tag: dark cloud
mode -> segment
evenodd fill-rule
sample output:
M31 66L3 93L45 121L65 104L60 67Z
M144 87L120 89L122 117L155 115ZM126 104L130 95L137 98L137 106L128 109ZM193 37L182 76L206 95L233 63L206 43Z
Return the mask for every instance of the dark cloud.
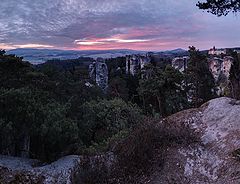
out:
M194 43L200 47L208 45L207 42L212 41L212 46L216 43L229 44L239 44L239 42L234 36L228 37L227 33L229 25L234 25L235 29L229 30L235 36L240 30L240 25L239 20L230 16L230 18L216 18L206 13L199 11L195 5L196 1L183 0L179 1L173 0L95 0L7 0L1 0L0 7L0 47L7 47L32 46L40 47L47 46L57 48L71 49L102 48L120 48L120 47L137 49L142 48L155 50L178 46L183 47L187 47L190 42ZM206 40L205 44L202 40ZM217 31L221 33L216 34ZM100 44L93 44L98 42Z

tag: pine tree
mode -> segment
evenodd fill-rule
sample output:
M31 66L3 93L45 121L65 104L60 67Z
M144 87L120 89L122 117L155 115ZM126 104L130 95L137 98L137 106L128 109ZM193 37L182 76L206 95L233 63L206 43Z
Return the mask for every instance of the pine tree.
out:
M197 107L211 99L215 97L215 84L214 79L209 69L207 61L207 57L194 47L189 47L189 50L190 60L188 64L188 67L186 71L186 87L188 92L189 90L189 95L192 101L192 106Z
M187 106L187 95L182 87L182 83L184 79L184 75L177 70L170 66L169 65L163 70L158 67L151 65L146 65L145 72L148 72L148 77L140 80L140 86L138 90L143 102L144 110L149 111L158 112L162 116L166 116L172 114L181 110Z

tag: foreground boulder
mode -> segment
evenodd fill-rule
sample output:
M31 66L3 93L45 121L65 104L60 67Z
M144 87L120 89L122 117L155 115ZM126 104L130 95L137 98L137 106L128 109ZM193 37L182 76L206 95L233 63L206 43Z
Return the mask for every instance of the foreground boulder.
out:
M153 173L147 183L189 183L193 184L200 183L211 183L221 184L232 183L236 184L240 183L240 106L240 102L226 97L212 100L198 109L192 109L178 113L168 118L167 119L173 123L188 124L191 129L193 129L200 139L200 142L186 146L180 146L169 148L168 155L165 159L165 162L162 169Z
M72 183L72 178L78 170L80 163L80 156L68 156L61 159L48 165L40 166L38 161L34 160L18 158L14 157L0 156L0 183L10 183L39 184L68 184Z

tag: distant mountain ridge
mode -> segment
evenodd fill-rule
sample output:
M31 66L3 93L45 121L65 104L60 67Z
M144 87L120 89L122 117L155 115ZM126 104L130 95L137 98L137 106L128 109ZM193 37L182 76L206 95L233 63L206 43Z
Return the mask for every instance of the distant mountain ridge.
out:
M13 54L24 58L24 60L28 61L34 64L44 63L45 62L49 60L56 59L63 60L72 59L76 59L80 57L90 57L96 59L97 57L108 58L114 58L128 55L137 54L145 54L149 51L141 51L126 49L105 50L89 50L83 51L69 50L45 49L25 49L21 48L19 49L15 49L7 51L7 54ZM188 51L179 48L177 49L159 52L154 52L156 53L163 54L177 54L186 52Z
M142 53L147 53L144 51L138 51L126 49L112 50L89 50L83 51L67 50L47 49L15 49L7 51L7 54L14 54L20 57L24 57L24 60L28 61L34 64L46 62L47 60L58 59L63 60L72 59L76 59L80 57L89 57L94 58L94 59L98 57L107 58L113 58L128 55Z
M179 53L186 52L188 51L181 48L176 48L178 49L170 50L163 51L161 52L168 53Z

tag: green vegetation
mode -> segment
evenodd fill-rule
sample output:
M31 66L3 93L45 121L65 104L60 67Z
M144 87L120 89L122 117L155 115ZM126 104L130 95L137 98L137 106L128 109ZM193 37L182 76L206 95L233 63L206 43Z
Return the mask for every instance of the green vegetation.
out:
M135 105L127 103L120 99L112 99L114 100L109 100L93 101L87 102L81 106L79 112L81 112L80 116L81 122L79 122L79 128L83 130L85 139L84 139L86 143L94 142L99 143L116 134L120 131L135 127L133 126L142 121L143 117L141 114L141 110Z
M47 94L31 90L28 88L21 88L17 89L0 89L0 104L1 110L0 114L1 128L1 149L6 153L10 153L13 155L25 156L22 154L28 154L30 150L31 155L43 159L54 159L62 152L66 149L66 146L74 142L77 138L77 124L69 118L67 116L68 106L60 104L53 99L49 99Z
M146 66L146 71L149 75L145 78L140 80L139 94L142 98L144 109L151 110L155 112L158 112L160 116L164 116L172 114L181 110L185 107L186 109L187 99L187 93L183 90L182 85L184 79L184 75L177 70L168 65L164 70L150 64L149 66Z
M191 60L189 69L184 73L182 73L168 65L169 61L164 62L159 66L156 57L153 62L144 68L142 72L135 76L125 75L125 60L123 57L107 60L109 71L109 88L105 95L97 85L88 86L84 83L91 82L87 76L87 67L86 63L91 62L91 58L87 58L85 63L83 57L73 61L50 61L42 65L34 66L13 55L8 55L3 51L0 52L0 153L9 155L36 158L45 161L51 161L68 154L94 154L107 151L113 148L115 144L130 136L132 131L135 131L140 125L148 123L147 119L162 118L192 106L198 106L210 99L214 97L211 89L213 88L211 75L206 68L206 58L195 49L191 48L190 53ZM197 100L189 102L189 94Z
M193 107L197 107L215 97L215 84L214 79L209 69L207 61L207 57L194 47L190 47L189 52L190 56L190 60L186 72L186 88L189 93L191 100L191 104Z

